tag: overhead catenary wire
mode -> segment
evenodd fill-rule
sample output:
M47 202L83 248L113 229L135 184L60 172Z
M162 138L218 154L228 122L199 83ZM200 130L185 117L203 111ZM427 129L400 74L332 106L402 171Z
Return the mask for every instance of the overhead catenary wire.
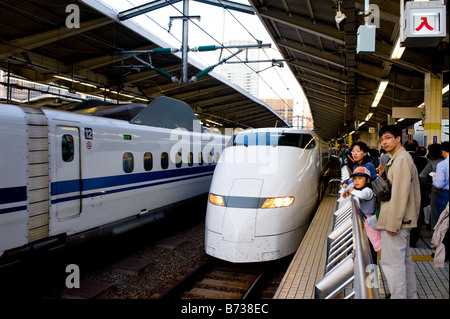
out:
M262 71L256 71L254 70L249 66L245 63L252 71L256 73L261 80L282 100L286 107L292 110L293 114L297 114L294 116L301 116L303 115L298 115L281 96L258 74ZM227 9L220 0L218 0L220 4L221 3L223 7L243 28L255 41L259 42L259 41L241 22L228 8ZM279 73L277 69L275 67L275 71L285 87L291 96L294 101L296 99L295 98L288 86L283 79L283 78ZM270 59L267 53L264 48L262 48L264 53L268 59ZM279 53L279 51L274 49L272 50L274 50ZM271 68L269 67L264 70Z
M256 74L260 81L262 81L285 105L288 109L292 111L293 117L296 118L300 117L309 119L308 117L304 117L303 114L298 114L278 92L260 75L258 71L253 68L245 61L238 57L236 57L237 60L245 65L253 72ZM223 43L216 39L215 37L202 27L195 21L188 16L185 17L182 11L176 7L173 3L170 3L166 0L167 3L183 17L187 19L192 23L202 32L206 35L213 41L219 45L221 49L221 51L226 50L230 53L234 55L232 51L224 46ZM245 26L235 15L231 13L229 9L224 6L219 0L223 7L224 11L224 26L225 24L225 12L228 12L237 22L257 43L261 43ZM294 100L295 98L290 89L277 69L276 71L277 75L281 82ZM152 21L162 29L166 31L169 31L160 24L153 19L146 13L145 16ZM182 41L178 39L175 35L169 32L174 39L181 43ZM267 58L269 59L267 52L263 48L263 51ZM223 27L222 36L222 40L223 40L225 27ZM204 62L209 63L204 60L198 55L195 55L199 58ZM221 63L221 55L219 58L219 63L214 66L214 67ZM126 1L134 6L134 4L129 0ZM211 67L206 68L210 69ZM278 50L275 51L279 52Z
M240 58L236 57L240 62L245 64L250 70L256 74L261 81L271 89L280 100L282 100L286 107L290 109L295 117L304 117L296 113L293 108L291 108L285 100L273 89L271 85L269 85L265 79L247 63ZM235 16L236 15L231 14L230 10L223 5L223 9L229 13L244 29L252 38L259 43L262 42L256 38ZM219 44L222 45L218 40L194 21L188 17L187 17L194 25L207 35L214 41ZM294 100L294 97L286 84L281 76L278 72L278 70L276 70L278 76ZM176 8L174 4L169 4L182 15L183 13L177 8ZM225 48L228 52L233 53L229 49ZM268 58L267 53L263 50L263 51Z

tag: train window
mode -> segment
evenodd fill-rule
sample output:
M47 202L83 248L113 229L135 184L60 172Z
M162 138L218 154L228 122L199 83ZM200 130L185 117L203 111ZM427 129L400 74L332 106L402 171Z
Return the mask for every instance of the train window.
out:
M69 162L73 161L74 155L74 143L73 136L71 135L66 134L62 136L62 158L64 162Z
M191 151L188 155L189 159L188 162L188 166L193 166L194 159L192 158L194 157L192 152Z
M203 165L204 161L203 163L203 155L201 151L198 155L199 164L200 166Z
M177 152L175 160L175 164L177 168L180 168L182 165L182 154L181 152Z
M167 169L169 165L169 157L167 152L163 152L161 155L161 168L163 169Z
M131 173L134 169L134 157L132 153L130 152L125 152L123 155L123 169L125 173Z
M147 151L144 155L144 170L147 171L151 171L153 167L153 158L152 153L148 152Z
M259 146L289 146L301 148L310 149L314 148L316 145L314 138L309 134L294 133L276 132L259 132L255 133L250 133L238 134L234 135L230 141L227 146L237 146L241 145L252 146L258 145Z
M307 149L311 149L315 147L316 145L316 143L312 136L308 134L303 134L302 141L301 140L301 145L300 147Z

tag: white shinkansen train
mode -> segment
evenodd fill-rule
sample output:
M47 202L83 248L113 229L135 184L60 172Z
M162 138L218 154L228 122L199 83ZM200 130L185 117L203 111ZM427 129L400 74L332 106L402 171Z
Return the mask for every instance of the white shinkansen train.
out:
M329 150L327 144L311 131L294 129L271 128L242 131L232 137L224 151L215 169L211 185L205 225L205 250L208 255L227 261L238 263L270 261L290 255L296 251L311 221L320 193L323 188L322 177L329 164Z
M97 107L95 113L85 108L73 113L33 107L0 104L0 265L11 262L11 256L45 247L50 250L99 237L106 234L118 234L164 217L164 209L179 203L208 193L214 169L228 138L218 134L203 133L198 120L188 104L162 96L148 106L140 105L133 109L131 105ZM126 121L113 118L118 107L118 114L138 114ZM92 114L102 114L109 117L92 116Z

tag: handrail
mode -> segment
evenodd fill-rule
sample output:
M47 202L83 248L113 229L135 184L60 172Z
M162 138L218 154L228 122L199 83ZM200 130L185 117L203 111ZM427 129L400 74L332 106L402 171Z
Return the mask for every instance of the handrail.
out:
M332 231L328 236L327 261L323 278L315 284L315 299L329 299L334 298L343 290L351 285L354 287L348 295L344 296L345 299L379 299L379 295L377 285L369 284L371 273L367 271L368 267L373 264L369 243L365 229L363 218L359 208L359 199L351 196L341 201L338 200L338 208L334 214L334 227ZM345 166L341 168L341 180L347 179L350 173L348 167Z
M353 218L352 216L353 224L353 229L355 252L355 266L354 264L355 280L354 286L355 292L355 299L379 299L379 292L375 285L367 285L367 266L374 264L371 253L368 238L366 232L362 215L359 208L359 199L352 196Z

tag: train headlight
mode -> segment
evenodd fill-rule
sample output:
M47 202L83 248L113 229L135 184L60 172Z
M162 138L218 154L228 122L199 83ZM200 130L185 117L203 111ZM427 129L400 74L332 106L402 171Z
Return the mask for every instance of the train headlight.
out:
M294 197L292 196L288 196L286 197L281 197L269 198L263 203L262 208L272 208L287 207L291 205L294 201Z
M224 206L224 200L223 196L221 196L210 193L209 197L209 201L213 204L220 206Z

